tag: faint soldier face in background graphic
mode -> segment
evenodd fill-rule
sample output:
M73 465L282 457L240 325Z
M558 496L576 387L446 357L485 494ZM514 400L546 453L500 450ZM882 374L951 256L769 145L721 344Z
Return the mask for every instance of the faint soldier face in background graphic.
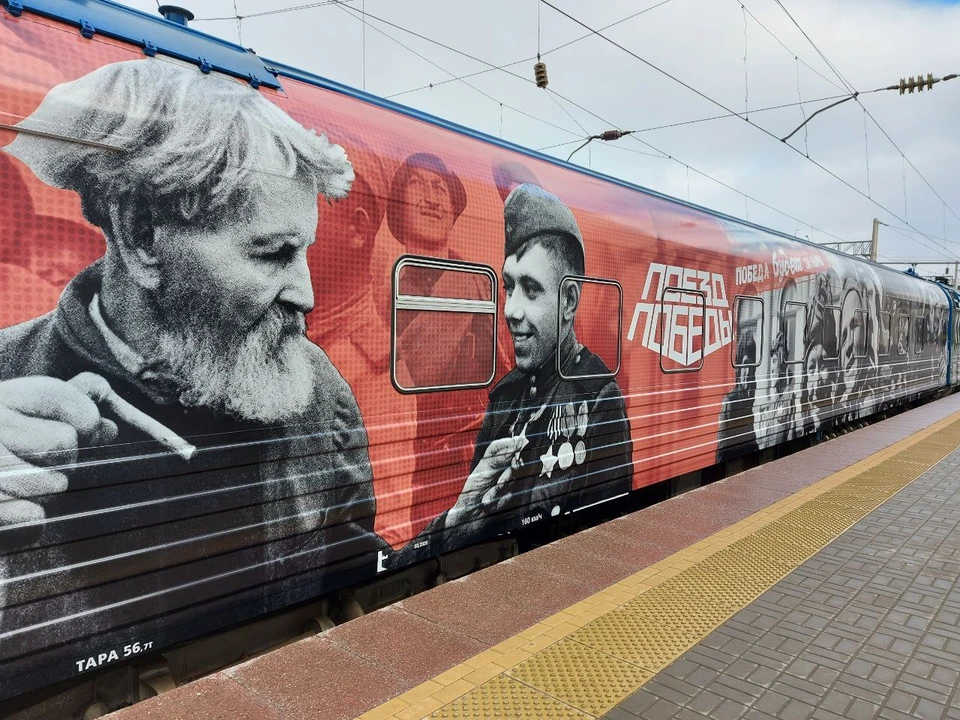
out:
M285 419L305 407L311 399L313 381L304 316L313 308L313 295L305 253L314 240L317 223L317 191L313 184L296 179L254 177L252 182L259 186L251 195L242 220L208 230L161 225L154 230L157 252L161 259L162 279L154 294L166 323L159 336L159 359L169 365L172 374L189 388L183 400L186 404L224 408L245 419L271 421Z
M559 308L558 287L564 271L553 252L536 242L531 242L520 252L506 258L502 272L504 287L506 295L505 315L513 340L516 364L521 370L530 371L540 367L556 349L558 344L558 316Z
M735 369L735 384L742 393L752 396L756 393L755 381L757 368L756 364L757 348L753 331L744 331L738 335L736 356L738 365Z
M447 244L449 234L456 219L451 196L447 181L441 174L422 168L414 168L410 174L403 195L404 208L403 212L404 232L419 246L425 248L440 248Z
M819 428L821 411L832 403L835 389L834 383L837 365L837 360L827 360L827 352L822 343L816 343L807 348L804 360L803 399L803 408L805 412L809 412L814 420L815 426Z

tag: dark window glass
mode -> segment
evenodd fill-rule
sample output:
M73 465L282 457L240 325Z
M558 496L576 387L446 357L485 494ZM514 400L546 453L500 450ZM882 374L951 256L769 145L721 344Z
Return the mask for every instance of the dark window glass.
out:
M883 356L888 355L890 351L891 325L892 317L889 312L881 312L879 315L879 324L878 355Z
M763 338L763 322L764 308L762 299L753 297L736 297L734 308L734 322L731 360L734 367L757 367L761 363Z

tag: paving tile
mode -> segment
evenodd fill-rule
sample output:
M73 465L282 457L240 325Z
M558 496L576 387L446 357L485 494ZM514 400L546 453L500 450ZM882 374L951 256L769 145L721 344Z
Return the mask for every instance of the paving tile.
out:
M401 602L399 608L432 621L454 632L487 645L493 645L524 630L560 610L589 595L576 578L558 576L527 563L519 564L515 559L491 567L460 580L449 583Z
M943 717L960 720L956 693L960 663L960 589L954 585L960 569L960 481L960 452L885 503L695 648L606 715L614 720L774 718L864 718ZM393 608L194 683L120 713L120 720L253 718L349 718L383 702L430 674L528 627L592 592L719 530L765 506L887 446L955 410L960 400L952 397L803 452L617 520L601 528L562 541L406 601Z
M559 540L526 553L523 559L536 563L540 570L563 578L576 577L586 595L602 590L668 556L668 552L654 544L636 541L629 542L625 535L610 536L591 529L573 536Z
M214 674L110 715L111 719L122 720L281 720L281 712L269 703L223 674Z
M748 707L733 700L729 700L725 699L707 716L713 720L738 720L744 716L748 710Z
M409 681L411 687L435 676L486 649L486 645L454 632L436 623L395 607L389 607L334 628L324 634L324 638L380 666Z
M653 693L662 690L674 704L671 717L768 718L823 720L920 717L953 718L948 707L960 677L960 588L955 587L960 567L960 450L951 455L952 471L928 471L905 490L867 515L851 529L713 632L647 685ZM715 500L722 514L745 505L724 495L723 483L685 498L691 508L696 495ZM956 545L947 563L934 551L949 540ZM686 692L669 692L668 674L683 681ZM728 489L746 487L748 472L727 482ZM957 497L956 510L946 511L944 503ZM690 685L703 689L688 700ZM886 435L876 449L895 440ZM902 428L896 440L913 431Z
M226 671L226 675L278 710L286 718L323 718L327 720L348 720L396 696L408 687L401 678L372 663L361 659L339 646L321 637L298 642L285 648L283 652L263 656ZM351 692L344 692L344 678L350 678Z

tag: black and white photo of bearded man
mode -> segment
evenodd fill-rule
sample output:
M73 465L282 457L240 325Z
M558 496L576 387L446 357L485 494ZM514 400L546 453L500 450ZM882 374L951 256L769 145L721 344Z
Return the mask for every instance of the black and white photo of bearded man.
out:
M302 126L250 85L168 60L145 59L115 63L53 88L4 149L46 184L79 194L84 217L106 237L106 254L70 281L53 312L0 332L0 577L6 576L5 597L0 595L0 645L13 654L37 632L46 640L74 638L202 602L211 610L247 604L261 613L327 590L324 572L369 565L385 545L373 532L375 505L365 431L353 392L321 348L305 338L305 318L315 304L306 255L317 234L318 196L333 201L348 195L355 174L343 149ZM4 628L20 628L13 638L3 639Z

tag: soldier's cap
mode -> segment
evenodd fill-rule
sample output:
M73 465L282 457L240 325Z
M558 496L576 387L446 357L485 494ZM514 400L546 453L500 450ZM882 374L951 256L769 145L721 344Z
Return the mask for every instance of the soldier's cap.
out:
M504 208L505 238L505 257L509 257L528 241L539 236L552 235L567 238L571 244L575 243L584 257L585 253L583 237L572 212L558 197L531 183L525 183L514 188L506 198Z
M526 165L516 161L510 160L496 164L493 168L493 178L502 202L505 202L507 197L513 189L524 183L530 183L542 186L537 177Z
M455 221L462 213L466 205L466 191L459 177L449 169L440 157L429 153L417 153L408 157L394 175L390 189L390 196L387 205L387 220L391 233L399 240L403 232L403 221L404 191L414 171L418 169L435 173L443 177L447 185Z

